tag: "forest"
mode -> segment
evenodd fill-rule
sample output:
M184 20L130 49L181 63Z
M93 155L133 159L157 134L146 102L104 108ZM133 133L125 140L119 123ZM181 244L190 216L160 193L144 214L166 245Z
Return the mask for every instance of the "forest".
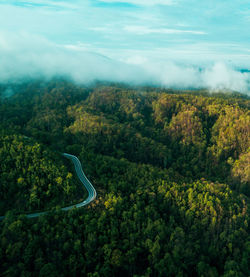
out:
M86 276L90 277L107 276L216 276L233 277L250 276L250 243L249 217L250 177L250 100L248 96L230 92L212 93L205 90L176 90L153 87L133 87L123 84L97 82L91 86L75 84L68 80L56 78L49 81L35 80L19 83L0 84L0 216L6 216L0 223L0 276ZM87 193L81 186L71 163L62 156L63 152L76 155L81 162L85 173L97 191L97 199L88 206L66 212L61 211L60 207L77 202L87 197ZM49 210L49 214L33 219L25 217L26 212Z

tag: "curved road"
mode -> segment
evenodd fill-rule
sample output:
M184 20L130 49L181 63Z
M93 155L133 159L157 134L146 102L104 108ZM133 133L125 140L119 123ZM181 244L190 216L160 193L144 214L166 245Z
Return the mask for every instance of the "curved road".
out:
M96 198L97 194L95 189L91 183L87 178L82 169L81 163L77 157L73 155L65 153L63 153L63 156L71 160L74 164L75 170L78 177L83 184L87 190L89 194L86 200L83 201L77 204L61 208L62 211L66 211L70 210L74 208L79 208L87 205L91 202ZM44 215L48 213L48 211L43 211L45 212L42 212L27 214L26 217L31 218L40 217L38 216ZM0 216L0 220L2 220L6 217L4 216Z

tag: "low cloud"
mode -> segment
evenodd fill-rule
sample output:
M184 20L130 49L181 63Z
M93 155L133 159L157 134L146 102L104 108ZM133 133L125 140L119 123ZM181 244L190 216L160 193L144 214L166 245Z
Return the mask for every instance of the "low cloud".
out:
M55 44L47 40L42 37L30 35L26 33L16 35L12 35L5 33L0 33L0 82L20 80L27 78L50 78L54 76L67 76L79 83L89 83L95 80L122 82L126 82L137 85L143 84L177 88L207 88L213 90L233 90L248 93L249 91L250 74L247 72L243 73L221 62L217 62L205 65L195 66L182 64L178 64L172 61L162 61L162 62L151 60L142 56L132 57L123 62L114 60L102 55L88 51L88 44L84 47L64 46Z
M67 76L78 82L88 83L97 80L105 80L126 82L127 81L134 83L140 83L140 80L146 81L146 74L137 66L125 64L108 58L102 55L78 48L79 47L57 45L41 37L32 35L25 33L14 35L0 33L0 81L5 82L11 80L21 80L25 78L50 78L54 76Z
M212 66L213 67L208 68L201 74L203 83L204 83L204 86L209 88L213 90L217 90L230 89L236 91L246 92L249 88L250 74L248 73L242 73L238 71L236 71L222 63L217 63Z

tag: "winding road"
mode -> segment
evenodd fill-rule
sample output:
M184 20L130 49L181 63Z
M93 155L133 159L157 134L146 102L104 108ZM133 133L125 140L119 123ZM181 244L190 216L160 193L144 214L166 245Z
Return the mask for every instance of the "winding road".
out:
M62 211L68 211L74 208L79 208L87 205L93 201L96 198L97 194L95 189L91 183L87 178L82 169L81 163L77 157L73 155L65 153L62 154L62 155L67 158L71 160L74 164L75 170L78 177L83 184L87 190L89 195L88 196L85 200L77 204L61 208ZM31 218L35 218L46 214L50 211L46 211L42 212L27 214L26 217ZM4 216L0 216L0 220L2 220L6 217Z

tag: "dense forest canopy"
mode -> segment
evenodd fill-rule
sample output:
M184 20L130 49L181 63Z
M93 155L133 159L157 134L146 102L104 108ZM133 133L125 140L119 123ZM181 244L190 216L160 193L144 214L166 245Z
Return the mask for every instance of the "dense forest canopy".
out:
M73 176L72 172L68 172L67 168L63 163L62 155L51 151L40 144L34 142L29 138L24 136L10 135L0 135L0 166L1 174L0 179L1 185L0 190L1 200L0 205L1 215L7 211L16 209L20 213L25 211L44 210L50 207L66 204L79 199L81 189L77 182Z
M0 226L0 276L218 276L249 276L250 239L249 234L250 158L250 126L249 97L234 93L210 93L206 91L178 91L147 87L130 87L125 85L97 83L91 87L77 85L65 80L56 79L48 82L35 81L17 84L0 84L0 91L0 196L0 215L6 215ZM65 213L55 207L78 201L86 192L80 190L73 168L61 155L64 151L78 156L86 174L97 190L98 198L91 205ZM28 219L22 213L33 210L53 208L52 212L37 219Z

